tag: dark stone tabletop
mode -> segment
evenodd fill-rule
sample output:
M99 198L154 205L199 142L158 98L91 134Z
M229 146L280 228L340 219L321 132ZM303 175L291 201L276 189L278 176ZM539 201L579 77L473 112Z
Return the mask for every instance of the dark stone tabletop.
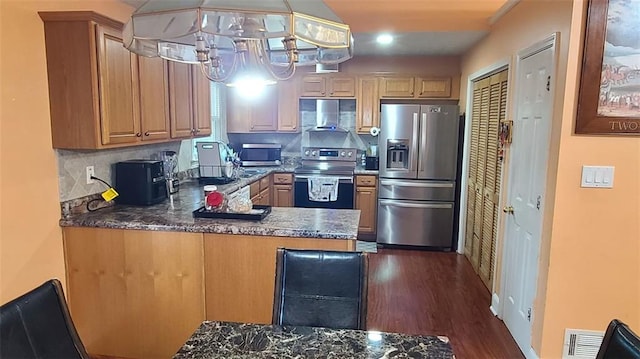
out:
M192 212L204 205L204 196L203 187L195 179L181 184L178 192L159 204L147 206L116 205L88 213L72 214L59 220L62 227L85 227L194 232L199 233L214 233L271 236L356 240L360 214L360 210L272 207L271 212L262 221L230 219L194 218ZM269 174L269 172L239 180L234 183L218 186L221 192L228 194Z
M281 326L205 321L176 353L173 359L222 358L228 359L239 358L324 358L328 359L365 358L455 358L447 337L437 336L412 336L401 334L370 331L329 329L325 328Z

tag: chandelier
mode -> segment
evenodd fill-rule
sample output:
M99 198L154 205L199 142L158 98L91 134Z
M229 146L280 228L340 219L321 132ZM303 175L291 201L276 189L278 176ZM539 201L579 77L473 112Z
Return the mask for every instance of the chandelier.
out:
M353 42L349 26L345 24L320 0L148 0L135 11L125 26L123 34L125 48L137 54L149 57L161 57L168 60L201 65L202 71L209 80L232 86L249 83L273 84L277 81L289 79L294 73L296 67L320 64L337 64L352 58Z

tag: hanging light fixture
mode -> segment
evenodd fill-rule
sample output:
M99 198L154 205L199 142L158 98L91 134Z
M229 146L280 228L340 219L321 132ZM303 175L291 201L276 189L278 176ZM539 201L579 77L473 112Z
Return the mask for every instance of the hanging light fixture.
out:
M268 84L287 79L294 74L296 66L304 66L320 64L337 64L352 58L353 42L349 26L345 24L320 0L148 0L134 12L124 29L124 46L132 52L149 57L159 56L168 60L201 65L203 72L209 80L224 83L230 86L238 86L246 82Z

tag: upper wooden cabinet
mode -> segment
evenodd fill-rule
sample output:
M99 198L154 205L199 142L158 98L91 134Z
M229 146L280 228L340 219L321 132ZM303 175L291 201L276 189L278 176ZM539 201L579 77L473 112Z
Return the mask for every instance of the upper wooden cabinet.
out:
M328 97L355 97L356 93L356 85L355 78L347 75L331 74L313 74L304 76L301 81L301 90L300 97L311 97L315 98Z
M358 93L356 119L356 131L359 133L368 133L372 127L379 127L379 119L380 107L378 82L378 78L374 77L360 77L358 80Z
M187 138L199 136L207 136L211 134L211 118L210 85L209 80L201 74L197 65L192 65L168 61L169 85L169 93L171 113L171 138Z
M140 92L140 119L142 138L143 141L150 140L165 140L170 138L170 114L168 84L168 77L167 66L164 59L156 58L138 57L138 73Z
M138 103L137 57L122 46L121 23L92 12L39 12L44 22L52 132L52 143L54 148L82 149L94 149L127 145L140 141L142 136Z
M122 23L89 11L73 11L69 12L39 12L44 22L53 148L73 149L98 149L136 145L151 142L159 142L191 136L180 132L181 127L176 125L177 133L171 125L176 124L173 114L176 106L182 109L192 106L198 115L198 126L189 126L199 137L211 134L210 115L202 115L210 112L209 89L204 86L186 92L187 96L198 95L197 100L190 96L188 101L183 103L181 99L176 100L172 95L185 96L183 90L170 92L171 83L166 62L162 60L139 57L125 49L122 44ZM191 87L194 82L189 78L185 78Z
M300 132L299 119L299 83L293 79L290 80L279 82L277 86L278 90L277 126L277 130L280 132Z
M447 98L451 97L451 77L433 77L391 76L384 76L380 78L380 98Z
M272 86L266 86L261 94L255 97L246 97L238 90L230 87L227 91L227 133L234 133L263 132L273 132L279 129L280 122L289 127L283 131L293 131L293 127L297 127L297 96L295 99L296 104L293 103L292 98L287 98L280 92L283 85L284 84L280 83ZM291 122L287 124L285 120L287 111L292 111L293 106L295 106L295 123ZM282 122L280 115L282 111ZM288 92L285 88L284 93Z

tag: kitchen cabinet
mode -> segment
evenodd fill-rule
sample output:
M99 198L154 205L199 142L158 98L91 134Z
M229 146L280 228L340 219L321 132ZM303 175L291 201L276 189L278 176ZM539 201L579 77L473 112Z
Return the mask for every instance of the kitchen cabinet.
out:
M67 274L67 299L73 321L88 352L93 356L129 358L148 358L171 357L205 318L204 257L203 233L149 231L77 227L64 227L63 232L64 249Z
M359 236L369 236L374 235L376 231L377 197L377 180L376 176L370 175L356 175L356 209L361 210L360 221L358 230Z
M337 75L331 74L329 75L323 74L304 75L301 82L301 97L311 97L315 98L330 97L354 97L356 94L356 84L354 76L342 75Z
M96 149L131 145L140 141L141 134L139 104L139 91L137 77L138 65L137 56L122 47L121 23L89 11L80 12L39 12L44 24L53 147L71 149Z
M165 60L139 57L125 49L122 44L122 23L89 11L73 11L69 12L39 12L44 22L53 148L71 149L99 149L137 145L149 142L162 142L177 138L209 135L211 130L209 89L198 81L197 90L192 89L193 80L176 76L172 79ZM186 86L178 83L177 90L170 90L172 82L189 82ZM196 109L198 123L194 118L190 112ZM180 132L187 127L189 134ZM183 126L185 119L189 121L189 125Z
M204 247L206 262L205 272L206 304L206 320L270 324L272 319L275 284L274 278L277 248L310 249L353 251L355 241L349 240L294 238L264 236L256 237L241 235L215 234L204 234Z
M170 114L168 84L168 74L166 61L161 58L150 58L142 56L138 58L138 77L140 89L140 106L141 140L165 140L170 138Z
M210 85L209 81L200 71L198 65L193 65L170 61L168 62L169 84L169 93L171 113L171 138L177 139L203 136L207 136L211 134L211 118Z
M255 205L271 206L271 176L266 176L256 181L250 184L250 191L251 201Z
M299 119L299 84L296 78L277 83L278 93L277 124L277 132L300 132Z
M380 79L380 85L379 94L380 98L447 98L451 97L451 77L437 77L425 76L421 77L407 76L382 76Z
M360 77L358 80L358 94L357 101L356 124L356 131L359 133L364 133L368 134L372 127L379 127L380 105L378 83L378 78L374 77Z
M293 174L289 173L273 173L273 196L272 205L275 207L293 207Z
M234 133L263 132L275 132L278 128L278 86L274 85L269 85L264 87L263 91L258 95L249 97L241 93L239 89L231 88L227 88L227 133Z

